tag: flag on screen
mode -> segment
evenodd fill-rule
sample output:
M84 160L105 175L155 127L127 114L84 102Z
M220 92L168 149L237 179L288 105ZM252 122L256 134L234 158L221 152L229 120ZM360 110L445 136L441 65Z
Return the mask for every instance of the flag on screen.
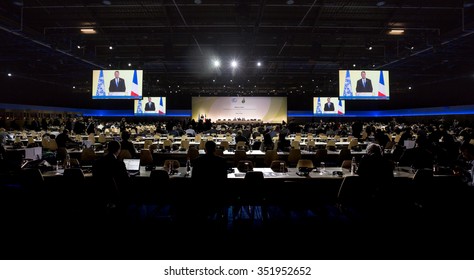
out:
M142 114L143 113L142 106L142 100L140 99L141 100L137 100L137 109L136 113L138 114Z
M337 113L340 114L344 114L344 108L343 110L342 100L339 100L337 108Z
M138 83L138 81L137 70L134 70L134 73L132 83L131 96L139 96Z
M96 92L96 96L105 96L106 94L105 88L104 77L103 70L100 70L100 72L98 80L98 84Z
M343 96L353 96L351 83L350 74L349 70L347 70L345 79L344 88Z
M384 81L383 71L381 69L380 74L378 90L378 96L382 97L386 97L387 96L386 93Z
M318 97L316 110L316 114L322 114L321 103L320 97Z
M163 97L160 97L158 108L158 113L161 114L165 114L165 108L163 102Z

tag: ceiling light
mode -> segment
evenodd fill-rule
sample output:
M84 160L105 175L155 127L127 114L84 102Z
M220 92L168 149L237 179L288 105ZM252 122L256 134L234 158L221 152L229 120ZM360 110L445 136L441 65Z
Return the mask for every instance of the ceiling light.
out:
M404 31L403 29L391 29L388 33L388 34L393 35L401 35L405 32Z
M80 29L81 33L88 34L95 34L97 33L95 29L91 28L82 28Z
M257 62L257 67L261 67L261 65L262 65L260 61Z
M8 73L7 76L10 77L13 75L10 73Z
M232 68L236 68L238 65L237 61L236 60L232 60L231 62L231 66Z
M353 64L354 69L356 66L356 64ZM331 81L330 80L330 82L331 82Z
M128 65L130 68L132 64L130 63L128 63Z
M294 4L294 0L288 0L285 2L289 5L290 5Z
M215 68L220 67L220 61L218 60L214 60L213 63L214 67L217 67Z
M410 90L412 90L412 87L410 86L407 88Z
M109 50L113 50L113 46L109 46Z

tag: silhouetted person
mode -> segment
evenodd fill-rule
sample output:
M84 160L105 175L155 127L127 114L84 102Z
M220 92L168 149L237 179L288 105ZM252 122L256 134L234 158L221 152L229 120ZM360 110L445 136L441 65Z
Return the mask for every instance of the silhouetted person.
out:
M215 155L216 145L215 141L207 141L205 145L205 155L200 156L192 161L192 171L191 178L194 183L184 196L184 204L180 206L181 211L182 218L198 221L205 219L210 215L223 211L223 201L222 196L227 177L227 164L225 158Z
M127 131L123 131L121 134L122 143L121 141L120 145L121 143L121 149L124 150L128 150L133 158L135 158L137 157L137 153L134 146L132 142L129 141L130 137L130 133Z
M195 159L192 163L192 178L194 182L196 180L201 181L221 181L227 179L227 165L226 160L222 157L215 155L216 145L215 141L207 141L205 144L205 150L206 154L199 157Z
M68 143L75 143L75 141L70 138L69 135L69 130L65 129L64 129L62 133L58 134L58 135L55 139L55 140L57 144L58 148L62 148L60 147L66 148Z
M107 147L108 153L104 156L96 161L93 166L93 176L100 190L101 198L108 208L115 208L120 202L120 197L121 191L128 183L129 176L124 162L118 159L121 149L120 143L114 140L114 141L109 142Z

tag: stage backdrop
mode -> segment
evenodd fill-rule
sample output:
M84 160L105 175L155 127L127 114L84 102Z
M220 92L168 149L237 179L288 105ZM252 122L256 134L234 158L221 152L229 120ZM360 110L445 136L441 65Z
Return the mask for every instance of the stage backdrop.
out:
M271 123L280 123L283 121L287 122L287 97L192 97L192 118L197 121L200 119L210 119L214 122L223 121L259 121Z

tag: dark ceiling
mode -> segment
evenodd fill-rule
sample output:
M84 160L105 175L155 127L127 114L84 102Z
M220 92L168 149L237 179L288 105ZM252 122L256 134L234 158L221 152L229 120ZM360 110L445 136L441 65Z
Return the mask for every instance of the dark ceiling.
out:
M400 1L361 0L357 1L331 0L249 0L231 1L225 0L97 1L59 0L2 0L0 4L0 73L12 90L24 93L34 91L39 103L47 102L54 105L69 104L95 107L90 98L92 69L144 69L144 95L181 96L203 94L285 95L298 97L321 95L337 96L339 69L381 69L390 71L392 100L399 103L391 107L407 106L406 101L415 106L431 105L436 100L448 105L474 103L471 91L448 93L454 84L472 90L474 69L474 0ZM216 57L220 58L222 65L219 72L211 67L211 60ZM405 29L404 35L391 35L387 32L395 27ZM231 58L239 61L239 68L233 72L228 65ZM98 34L82 34L80 28L94 28ZM51 100L37 92L47 92L52 94ZM10 102L14 102L5 96L0 98ZM70 92L77 99L72 102ZM11 72L13 77L4 78Z

